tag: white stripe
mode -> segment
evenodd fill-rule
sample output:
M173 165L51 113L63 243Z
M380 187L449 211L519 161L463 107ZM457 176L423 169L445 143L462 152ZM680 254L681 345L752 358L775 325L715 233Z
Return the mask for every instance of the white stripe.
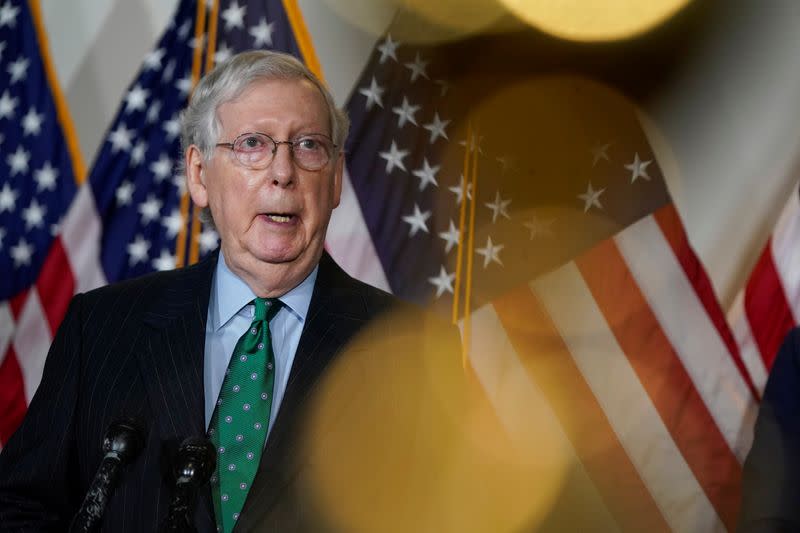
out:
M767 371L760 350L755 341L744 306L744 299L745 291L740 291L736 297L727 317L736 342L739 348L742 359L753 382L760 396L762 396L767 379Z
M29 293L19 318L17 331L13 341L14 346L23 377L27 404L29 403L41 380L42 372L49 347L52 340L49 325L37 291L34 287Z
M326 246L330 254L341 267L352 276L381 289L392 292L362 214L361 208L347 173L345 170L343 178L342 190L340 204L333 212L326 236Z
M800 205L798 201L798 193L795 187L781 214L772 237L771 254L788 302L795 324L797 324L800 316L800 245Z
M3 362L7 352L8 347L14 334L15 328L15 323L9 305L7 301L3 301L0 305L0 365Z
M719 517L681 454L644 388L638 379L574 263L570 263L542 277L531 284L553 320L577 365L603 410L620 441L671 528L676 531L707 531L724 529Z
M101 238L101 225L91 189L88 183L80 188L63 222L60 237L70 263L76 281L75 292L83 292L107 284L106 279L101 267L99 253Z
M648 215L614 237L619 249L653 312L729 446L742 463L752 443L752 430L757 412L755 399L734 362L729 351L654 218Z
M470 362L496 413L516 448L535 455L541 448L542 434L556 440L556 445L567 454L566 458L573 466L573 481L581 486L582 507L598 511L593 516L598 531L619 531L619 526L608 510L598 490L586 472L568 438L564 433L557 416L551 410L545 396L539 388L529 377L509 339L495 310L490 304L473 312L470 339Z

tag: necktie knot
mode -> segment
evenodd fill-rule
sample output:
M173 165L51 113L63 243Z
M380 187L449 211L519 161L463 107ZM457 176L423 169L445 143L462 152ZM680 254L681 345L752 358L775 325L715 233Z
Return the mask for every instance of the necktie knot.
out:
M271 320L279 310L281 302L276 298L255 298L253 301L255 307L254 320L255 321Z

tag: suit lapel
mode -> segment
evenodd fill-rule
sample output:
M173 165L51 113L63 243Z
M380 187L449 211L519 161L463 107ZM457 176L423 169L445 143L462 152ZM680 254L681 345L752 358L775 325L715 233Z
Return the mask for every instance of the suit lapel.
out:
M204 358L205 330L212 275L216 264L217 253L202 262L178 272L175 279L154 299L151 307L143 316L145 334L140 336L140 345L137 350L148 396L155 418L152 424L161 437L162 455L167 461L166 467L182 441L191 436L201 436L205 434L204 406ZM203 524L201 531L213 527L213 510L209 490L202 490L198 502L198 508L195 514L198 525Z
M324 254L321 260L317 279L309 308L309 314L303 330L280 409L269 437L255 478L236 530L245 531L255 527L270 510L277 499L285 495L285 490L301 464L296 454L295 438L299 420L303 417L304 402L323 372L336 355L363 325L369 317L360 286L339 268L328 255Z

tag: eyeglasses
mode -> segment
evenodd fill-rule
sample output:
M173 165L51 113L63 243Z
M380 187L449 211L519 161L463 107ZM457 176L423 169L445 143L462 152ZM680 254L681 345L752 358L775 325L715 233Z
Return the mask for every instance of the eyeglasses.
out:
M337 147L329 137L323 134L311 134L303 135L293 140L277 141L268 135L260 132L250 132L239 135L232 143L219 143L215 145L229 148L233 151L237 160L246 167L255 170L265 169L273 160L279 145L284 144L288 145L294 162L301 168L310 171L318 171L327 165L334 151Z

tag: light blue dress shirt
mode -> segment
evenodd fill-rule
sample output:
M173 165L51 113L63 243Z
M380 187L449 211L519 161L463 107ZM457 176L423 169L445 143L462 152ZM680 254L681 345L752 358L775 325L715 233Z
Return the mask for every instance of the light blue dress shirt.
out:
M205 336L204 365L205 417L206 427L209 425L230 358L238 340L252 324L255 306L250 303L256 296L246 283L233 273L226 265L223 254L220 252L211 287ZM318 266L296 287L279 298L283 305L270 323L270 331L275 361L276 372L268 434L271 430L283 399L309 306L318 270Z

